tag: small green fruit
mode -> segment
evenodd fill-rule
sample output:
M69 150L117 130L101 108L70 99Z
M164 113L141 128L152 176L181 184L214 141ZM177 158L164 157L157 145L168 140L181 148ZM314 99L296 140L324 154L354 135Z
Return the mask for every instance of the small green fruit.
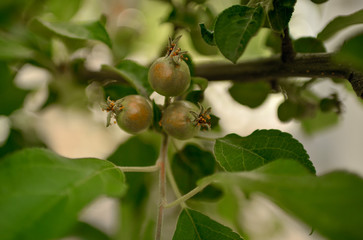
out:
M163 115L161 121L162 126L165 132L171 136L177 139L183 140L191 138L197 133L200 127L194 123L195 118L191 111L195 112L195 113L199 112L198 107L192 103L187 101L176 101L170 105L164 110Z
M128 133L135 134L147 129L151 125L153 117L153 111L151 105L147 99L139 95L130 95L121 99L116 102L117 107L120 109L116 116L116 121L119 127Z
M180 38L180 36L173 41L169 38L169 43L168 50L166 56L158 59L152 64L149 70L148 75L148 80L152 88L158 93L164 96L178 96L182 94L189 87L191 79L188 65L184 61L184 56L182 55L187 52L183 52L176 46L177 42Z
M189 87L191 79L189 69L187 64L183 61L181 61L177 64L170 58L166 57L166 58L163 57L158 59L154 62L150 68L148 76L149 82L152 88L158 93L164 96L176 96L180 95Z

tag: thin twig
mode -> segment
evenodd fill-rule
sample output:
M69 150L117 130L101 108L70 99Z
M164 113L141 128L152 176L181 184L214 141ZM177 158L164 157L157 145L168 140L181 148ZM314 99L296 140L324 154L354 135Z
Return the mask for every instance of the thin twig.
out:
M169 204L165 205L165 208L168 208L173 207L180 204L183 205L185 201L191 198L200 192L211 183L211 181L209 182L205 182L201 185L200 185L193 189L191 191L184 195L180 197L174 201Z
M158 161L160 166L159 173L159 205L157 221L156 230L155 240L160 240L161 238L162 227L163 221L163 213L164 207L166 203L166 182L165 165L167 158L168 143L169 141L168 136L169 135L165 134L163 136L163 140L160 152L160 157Z
M164 206L166 205L166 165L168 160L167 153L168 151L169 137L165 132L163 135L163 139L160 152L160 157L158 160L158 165L160 166L159 171L159 205L157 221L156 230L155 240L160 240L162 231L163 219ZM164 109L169 105L171 101L171 97L165 97L164 104Z
M125 167L121 166L123 167L118 167L121 171L126 172L154 172L158 170L159 170L159 165L155 165L151 166L139 166Z
M175 179L170 166L170 162L168 161L167 160L166 171L167 177L172 189L174 193L177 198L181 198L182 196L182 195L178 187ZM179 152L179 150L177 149L175 141L172 140L172 142L177 151ZM185 203L183 203L185 202L181 203L181 207L185 208L186 207L187 207Z

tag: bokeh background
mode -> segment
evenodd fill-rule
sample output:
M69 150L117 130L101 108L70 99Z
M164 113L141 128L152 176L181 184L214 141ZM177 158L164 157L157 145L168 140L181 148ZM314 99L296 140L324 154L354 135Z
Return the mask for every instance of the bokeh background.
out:
M283 100L282 95L270 95L264 105L252 110L234 101L228 93L231 83L227 81L210 83L206 93L206 103L212 107L213 113L221 118L220 122L221 128L220 136L234 132L245 137L257 129L279 129L290 133L303 144L315 166L319 175L335 169L344 169L363 176L363 102L342 86L333 85L328 81L322 81L314 87L316 91L327 95L335 90L340 94L343 104L343 112L337 125L313 134L308 134L302 130L299 122L280 123L276 109ZM90 105L84 109L76 108L69 108L59 105L52 105L39 112L49 94L47 86L52 80L48 71L26 63L17 74L15 81L18 87L33 90L28 95L23 108L13 113L10 117L0 116L0 146L5 143L9 135L11 126L31 132L35 131L37 136L52 150L64 156L73 158L84 157L106 158L124 141L130 136L115 126L105 128L106 116L97 105ZM165 41L172 31L172 24L163 22L171 7L163 1L139 0L83 0L80 8L71 21L83 21L98 20L103 13L108 17L107 28L111 34L120 34L118 52L120 59L125 57L146 65L159 55ZM252 239L324 239L315 233L309 235L311 229L288 216L262 197L256 197L240 216L248 219L246 226ZM318 6L309 0L298 0L290 24L290 32L293 38L308 36L316 36L328 22L338 15L347 15L363 7L363 0L331 0ZM114 231L116 218L115 203L112 199L104 198L98 200L85 210L81 218L110 233ZM114 64L109 48L99 42L90 49L82 49L71 55L62 54L61 49L57 61L67 58L86 57L86 67L97 72L103 64ZM269 56L272 52L264 46L267 34L262 30L250 43L241 59L245 60ZM327 51L335 51L349 35L363 31L363 25L357 25L345 29L326 43ZM215 60L224 60L221 56L206 57L196 51L186 33L180 42L181 47L189 51L195 63L199 63ZM240 1L231 1L209 0L210 7L218 12ZM170 239L175 225L174 221L166 221L165 229L171 230L163 239ZM90 85L83 93L91 100L96 93ZM160 97L155 94L152 96L160 101Z

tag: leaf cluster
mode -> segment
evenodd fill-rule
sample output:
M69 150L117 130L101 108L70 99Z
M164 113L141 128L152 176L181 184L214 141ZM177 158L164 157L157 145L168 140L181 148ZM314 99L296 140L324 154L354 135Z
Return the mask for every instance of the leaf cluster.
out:
M197 206L207 200L223 205L231 187L250 200L256 193L264 195L288 213L296 217L319 233L331 239L358 239L362 237L360 215L363 211L361 204L363 197L363 181L359 176L342 171L337 171L319 176L315 176L315 169L302 145L289 134L276 130L257 130L245 138L234 134L217 139L212 153L195 144L187 145L181 150L175 151L171 159L171 169L181 193L187 193L196 188L204 189L187 202L180 212L173 239L197 238L202 239L244 239L246 233L234 231L242 226L234 219L234 215L221 217ZM155 221L148 213L150 206L150 193L155 175L151 173L129 173L123 174L117 166L147 166L156 162L158 145L154 145L156 138L137 136L124 143L106 160L85 158L81 159L67 159L45 149L26 149L7 156L0 161L1 182L0 189L0 214L5 217L0 221L1 239L46 239L64 236L85 236L91 232L95 232L95 239L139 238L144 239L152 238ZM119 198L121 220L118 233L114 238L89 225L77 221L77 216L83 207L102 194ZM243 209L235 197L231 205L224 205L225 209L232 208L236 205ZM150 227L143 229L144 223Z

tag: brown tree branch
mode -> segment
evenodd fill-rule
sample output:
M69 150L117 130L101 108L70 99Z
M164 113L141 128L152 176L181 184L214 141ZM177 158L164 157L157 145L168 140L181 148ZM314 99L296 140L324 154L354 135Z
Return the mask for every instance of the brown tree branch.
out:
M223 63L213 63L197 65L195 69L195 75L197 76L206 78L211 81L231 80L237 82L270 81L280 78L295 77L302 77L317 78L322 77L347 79L352 84L353 88L359 97L363 97L363 73L355 71L345 65L335 63L332 59L334 54L330 53L321 53L317 54L298 54L292 62L282 62L280 56L276 56L268 58L235 64Z
M317 78L322 77L347 79L352 85L358 96L363 98L363 73L355 71L345 65L339 64L332 61L334 53L317 53L313 54L299 54L294 58L293 62L282 62L279 55L267 58L243 62L237 64L233 64L226 62L219 62L199 64L195 66L195 76L206 78L210 81L216 81L231 80L237 82L270 81L281 78L294 77L302 77ZM93 80L104 82L111 80L115 80L121 82L125 82L120 75L106 71L94 72L83 69L78 69L79 78L86 81Z
M348 79L352 71L352 70L342 65L332 62L332 54L327 54L305 54L297 55L294 62L282 62L279 56L234 64L222 63L214 63L198 65L195 69L195 75L197 76L206 78L211 81L228 80L232 80L240 82L251 81L270 80L278 78L295 77L331 77Z

